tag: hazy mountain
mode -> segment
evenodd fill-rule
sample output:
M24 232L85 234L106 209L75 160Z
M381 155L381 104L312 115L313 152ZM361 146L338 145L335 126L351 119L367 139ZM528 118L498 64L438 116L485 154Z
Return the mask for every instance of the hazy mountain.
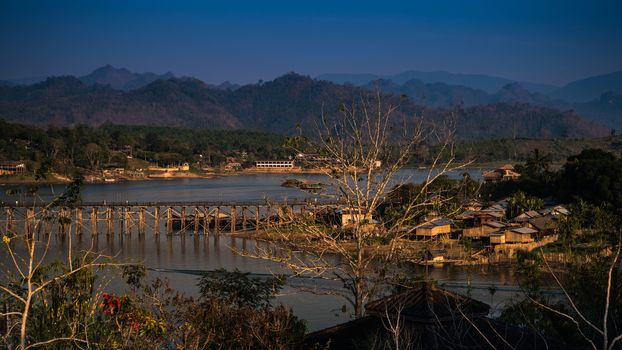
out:
M619 71L611 73L587 78L575 81L568 84L561 88L550 93L551 97L570 102L587 102L599 98L602 93L609 92L613 92L618 94L622 94L622 71Z
M44 76L41 76L37 77L31 77L15 79L8 79L4 81L8 82L14 85L30 85L34 84L39 83L47 79L48 78Z
M488 93L494 93L504 86L515 81L509 79L479 74L467 74L453 73L442 71L431 72L411 71L407 71L393 75L355 74L324 74L317 77L320 80L325 80L341 84L348 83L359 86L368 84L372 81L382 79L390 80L398 84L403 84L410 80L418 80L425 83L442 83L450 85L457 85L482 90ZM556 89L557 87L549 85L533 83L520 83L525 87L532 92L547 93Z
M134 73L124 68L116 68L109 64L95 70L88 75L80 77L81 81L88 85L98 84L103 85L109 85L115 89L127 91L140 88L160 79L166 80L174 77L173 73L169 72L161 75L149 72L145 73Z
M488 104L490 101L490 96L485 91L458 85L450 85L442 83L423 83L422 81L414 79L401 84L396 83L391 80L383 79L379 79L369 83L364 88L371 90L379 89L380 91L397 95L405 95L411 98L415 102L419 104L431 107L471 106L482 104Z
M230 81L226 81L222 83L217 85L210 85L213 87L217 89L225 90L229 90L233 91L239 89L242 85L234 83L228 82Z
M615 130L619 133L622 131L622 94L617 94L612 92L608 92L603 94L598 98L586 103L575 104L574 108L579 113Z
M509 102L514 102L525 103L537 106L546 106L550 107L555 105L555 102L551 100L548 96L542 94L531 92L518 83L511 83L504 86L493 95L489 96L488 103Z
M88 85L76 77L56 77L31 86L0 87L0 116L6 120L45 126L50 124L63 125L84 123L93 125L109 122L120 124L168 125L209 128L241 128L290 134L296 133L298 124L304 133L313 134L314 127L322 114L335 115L340 105L360 98L370 92L362 88L315 80L306 76L290 73L268 82L243 86L235 90L216 89L196 79L184 78L159 79L144 87L129 91L117 90L108 85ZM461 138L513 137L589 137L609 134L609 129L580 117L572 112L564 112L554 109L514 103L497 103L490 105L466 108L457 112L457 133ZM391 94L383 94L382 98L384 102L401 105L397 116L409 123L415 123L420 115L438 122L451 115L450 109L425 107L410 99Z

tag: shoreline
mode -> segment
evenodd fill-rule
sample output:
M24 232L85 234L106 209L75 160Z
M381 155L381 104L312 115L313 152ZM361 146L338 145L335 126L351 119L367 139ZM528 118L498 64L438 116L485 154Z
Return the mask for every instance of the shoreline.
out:
M197 179L201 178L206 179L221 177L261 174L294 175L325 175L330 170L325 168L309 169L298 168L290 169L266 169L248 168L236 171L218 171L206 173L192 172L181 172L151 173L139 178L134 178L119 176L113 181L108 182L102 179L95 181L84 181L85 184L115 184L126 181L133 182L160 180L191 179ZM0 186L23 185L59 185L71 183L72 179L58 174L52 174L49 178L38 180L34 179L33 175L30 174L26 175L5 175L0 177ZM495 167L490 163L484 164L473 164L460 168L463 170L480 170ZM403 167L404 170L428 171L429 167L418 166Z

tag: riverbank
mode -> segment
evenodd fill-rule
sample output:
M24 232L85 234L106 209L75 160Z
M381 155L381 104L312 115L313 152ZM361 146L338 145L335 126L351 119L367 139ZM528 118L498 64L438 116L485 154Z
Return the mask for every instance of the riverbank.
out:
M7 175L0 176L0 186L13 185L38 185L61 184L66 184L71 182L73 180L71 178L58 174L54 173L45 178L41 178L37 179L34 174Z

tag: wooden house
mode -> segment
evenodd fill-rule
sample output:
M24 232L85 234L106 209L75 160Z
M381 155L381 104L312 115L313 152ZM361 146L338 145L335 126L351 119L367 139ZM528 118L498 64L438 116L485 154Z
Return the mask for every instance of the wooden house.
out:
M365 208L352 207L350 208L342 208L337 212L340 216L341 220L341 226L345 228L354 226L358 224L365 223L373 223L372 214L368 212Z
M513 228L505 231L505 243L527 243L534 242L534 237L538 232L537 230L527 227L520 227L516 228Z
M540 213L534 210L530 210L522 213L513 218L512 221L522 223L522 222L526 222L532 219L537 218L542 216Z
M498 221L488 221L484 223L477 226L469 227L462 229L462 236L477 239L487 236L492 233L504 229L507 225L503 223Z
M482 172L482 176L485 182L497 182L502 181L515 180L519 178L521 174L515 171L513 166L511 164L507 164L499 168L487 171Z
M443 218L439 218L422 224L415 227L415 237L420 238L428 239L449 234L451 232L451 228L453 224L451 220Z
M504 244L506 243L505 234L505 232L495 232L488 235L490 242L491 245Z

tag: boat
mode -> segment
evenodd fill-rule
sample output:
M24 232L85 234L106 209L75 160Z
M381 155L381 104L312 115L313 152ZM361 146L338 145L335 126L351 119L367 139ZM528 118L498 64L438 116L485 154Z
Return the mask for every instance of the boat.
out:
M287 179L280 185L283 187L289 187L294 188L299 187L302 182L298 180L294 179Z
M321 190L323 185L323 184L319 182L305 181L303 182L302 182L297 186L301 189L306 190Z

